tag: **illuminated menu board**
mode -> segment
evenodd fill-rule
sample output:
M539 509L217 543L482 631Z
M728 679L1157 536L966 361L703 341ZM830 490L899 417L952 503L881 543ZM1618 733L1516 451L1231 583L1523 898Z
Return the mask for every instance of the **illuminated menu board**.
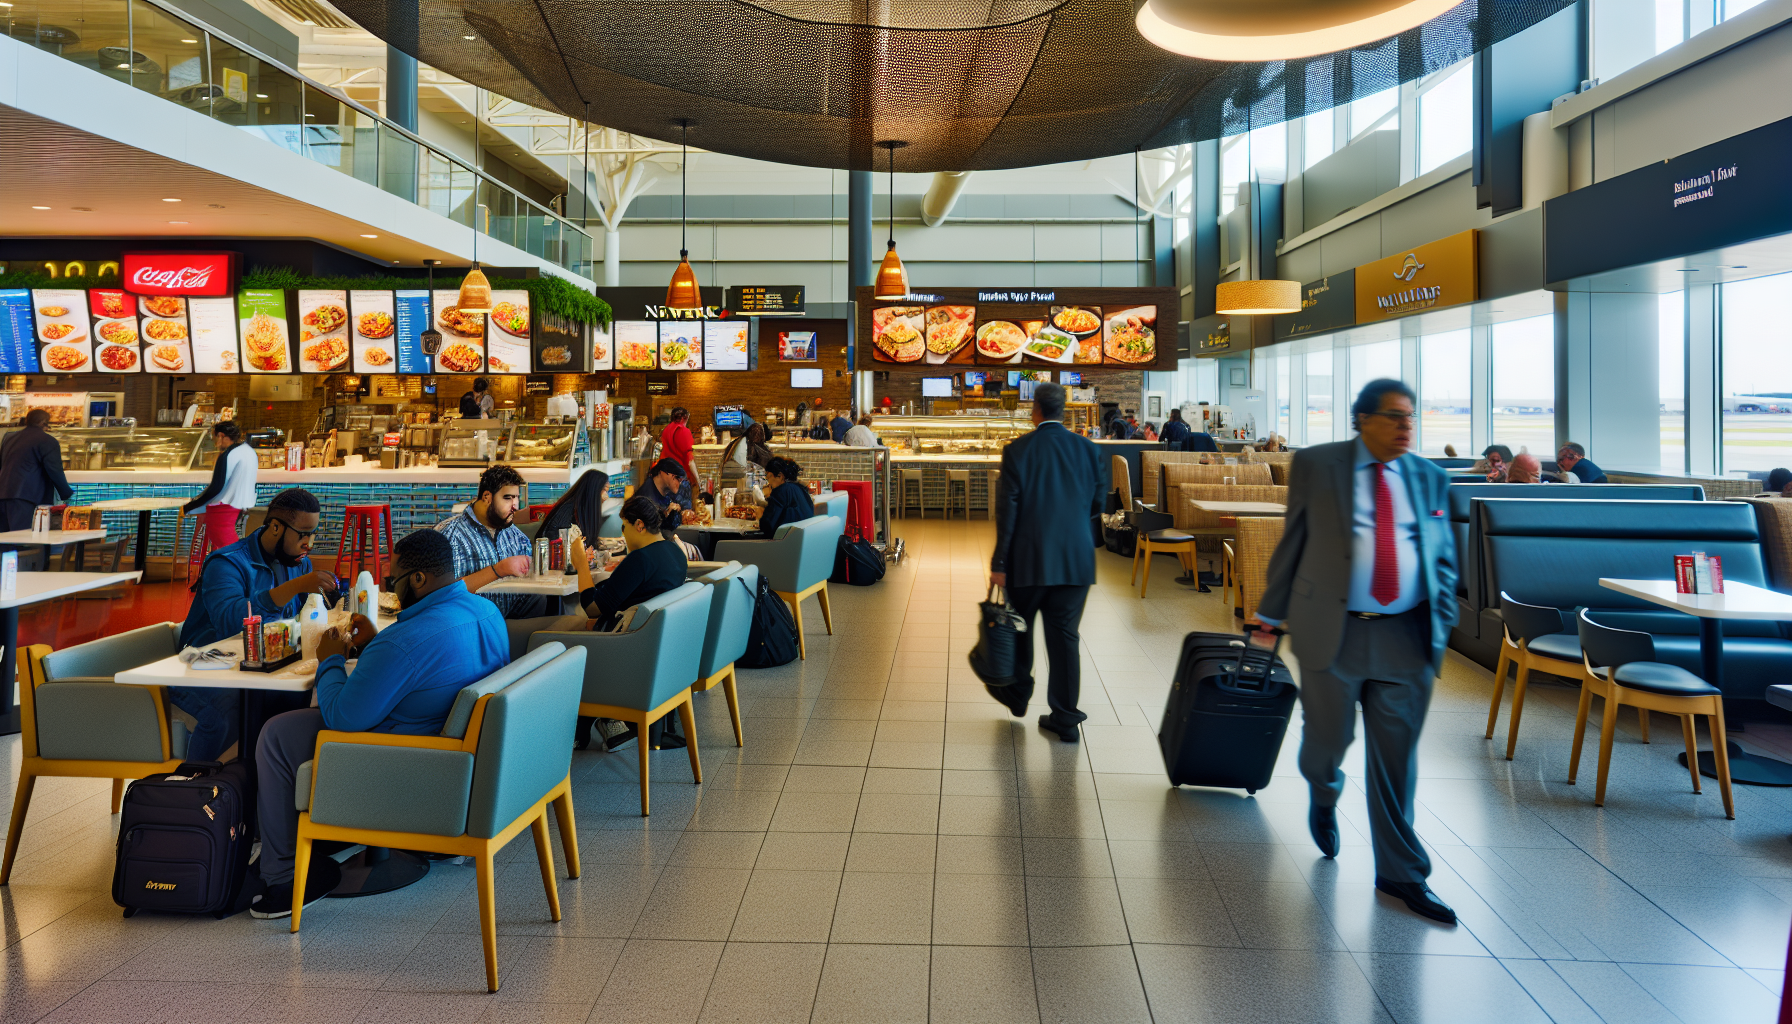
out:
M0 372L11 374L39 372L36 347L32 329L32 308L30 291L23 289L0 290Z

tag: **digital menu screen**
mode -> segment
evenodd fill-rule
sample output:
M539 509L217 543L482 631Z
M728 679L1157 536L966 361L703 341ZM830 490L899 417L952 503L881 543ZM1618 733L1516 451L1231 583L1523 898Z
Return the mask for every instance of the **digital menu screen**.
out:
M141 337L143 370L152 373L176 373L189 372L192 365L190 333L188 321L188 299L180 296L164 295L153 296L137 295L135 299ZM96 355L103 369L112 370L129 362L134 368L135 362L118 346L106 344L106 335L96 331L96 340L101 343Z
M592 348L592 371L607 371L615 368L615 346L612 328L597 324L591 324L589 328Z
M659 355L659 368L663 370L700 370L704 368L703 331L704 321L658 321Z
M1060 290L951 288L882 304L863 291L859 330L871 343L861 346L875 363L908 366L921 372L935 366L978 365L1151 368L1158 362L1158 315L1174 292L1159 288L1133 288Z
M953 393L953 380L949 377L924 377L921 381L922 386L921 391L923 397L951 397Z
M241 367L238 349L236 300L229 297L193 297L187 299L193 370L200 373L236 373Z
M485 368L485 355L486 315L463 313L458 308L458 290L436 290L433 296L434 327L443 335L443 342L435 358L435 372L451 374L470 374L483 372Z
M430 293L425 290L403 290L392 293L394 330L391 336L384 340L396 347L397 372L401 374L426 374L432 372L429 356L422 351L421 334L431 326ZM373 357L370 351L365 357L371 361Z
M290 330L287 314L286 292L276 289L243 289L238 293L237 308L244 370L253 373L291 373L293 365Z
M96 345L95 356L100 366L111 373L137 373L143 368L140 353L140 326L136 314L138 298L116 289L91 289L88 294L92 333Z
M531 361L531 312L528 292L520 290L493 291L493 310L487 319L487 367L493 373L518 373L528 371Z
M341 371L348 367L350 358L348 292L344 290L298 290L300 368L303 373L324 373Z
M811 330L803 331L779 331L778 336L779 360L784 361L816 361L818 345L816 332Z
M705 321L703 327L704 364L709 370L724 371L744 371L751 368L750 351L750 322L745 320Z
M354 372L361 374L394 373L395 343L398 328L394 292L383 290L357 290L349 292L349 337Z
M541 313L533 327L533 357L536 370L543 373L559 372L563 373L590 372L591 361L587 325L552 314ZM606 340L605 345L607 355L608 344Z
M30 291L23 289L0 290L0 372L11 374L39 372L36 345L33 337L32 304Z
M54 289L37 289L32 291L37 341L41 344L37 359L47 373L93 372L89 313L86 292L78 290Z
M653 370L658 368L658 346L657 323L653 321L615 321L614 326L615 370Z

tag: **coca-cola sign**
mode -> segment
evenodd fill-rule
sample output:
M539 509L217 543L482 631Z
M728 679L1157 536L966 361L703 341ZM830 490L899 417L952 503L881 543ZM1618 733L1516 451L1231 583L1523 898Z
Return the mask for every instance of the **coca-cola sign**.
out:
M182 253L125 253L121 259L121 278L125 290L139 295L206 296L223 297L235 294L237 254L229 252Z

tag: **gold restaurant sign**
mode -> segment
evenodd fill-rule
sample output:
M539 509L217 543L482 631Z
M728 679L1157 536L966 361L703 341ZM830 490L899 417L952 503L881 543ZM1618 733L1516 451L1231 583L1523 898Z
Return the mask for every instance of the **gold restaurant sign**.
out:
M1471 229L1356 268L1356 319L1359 324L1475 301L1478 295L1478 232Z

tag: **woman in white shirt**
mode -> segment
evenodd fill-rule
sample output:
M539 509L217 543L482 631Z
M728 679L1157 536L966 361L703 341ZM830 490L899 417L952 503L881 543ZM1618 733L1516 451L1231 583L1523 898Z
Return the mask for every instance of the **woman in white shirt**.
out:
M207 487L183 508L187 513L204 506L203 521L213 549L222 548L240 539L237 526L241 513L255 504L258 458L252 447L243 441L240 427L232 421L221 421L212 428L217 449L212 478Z

